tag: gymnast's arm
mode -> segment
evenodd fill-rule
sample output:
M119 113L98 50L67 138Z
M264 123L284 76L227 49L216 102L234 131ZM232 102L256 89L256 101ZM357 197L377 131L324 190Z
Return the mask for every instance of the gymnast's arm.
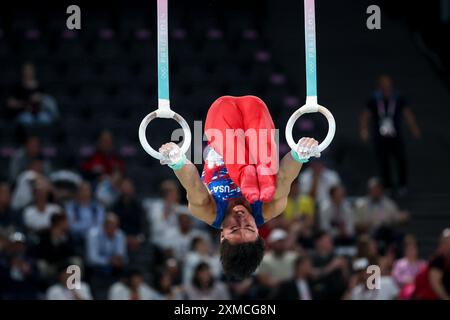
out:
M292 183L299 174L302 167L302 164L298 162L293 159L291 153L287 153L283 158L280 163L280 167L276 179L277 188L274 196L271 202L265 203L263 206L263 212L264 220L267 221L272 219L276 217L284 211L287 205L287 201L291 186Z
M292 156L290 152L283 157L280 163L279 170L276 178L277 188L272 201L263 205L263 212L264 220L267 221L276 217L284 211L287 205L288 195L289 195L291 186L293 182L299 174L302 167L302 163L297 162ZM317 146L318 142L314 139L310 138L301 138L299 145L300 148L307 148L311 149Z
M198 171L194 164L193 165L188 159L187 162L181 169L173 171L182 185L186 189L189 209L194 216L211 225L215 219L215 203L205 184L201 180Z
M179 169L174 171L175 174L187 193L189 211L197 218L209 224L213 223L215 219L215 203L211 195L201 179L197 169L193 163L188 160L187 159L185 165ZM163 154L167 154L170 152L179 148L175 143L166 143L158 150ZM165 164L162 160L161 164Z

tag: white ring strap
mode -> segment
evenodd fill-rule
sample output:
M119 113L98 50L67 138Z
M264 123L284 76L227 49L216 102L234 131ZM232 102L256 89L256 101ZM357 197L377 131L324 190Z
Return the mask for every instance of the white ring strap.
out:
M160 160L164 157L151 147L146 138L146 128L153 119L158 118L174 119L176 121L181 125L184 133L184 139L181 148L183 154L187 152L190 146L191 140L191 132L189 126L183 117L171 110L169 96L169 61L168 38L168 0L157 0L157 28L158 32L157 36L158 40L158 96L158 109L147 115L141 122L139 129L139 139L143 148L148 154L157 159Z

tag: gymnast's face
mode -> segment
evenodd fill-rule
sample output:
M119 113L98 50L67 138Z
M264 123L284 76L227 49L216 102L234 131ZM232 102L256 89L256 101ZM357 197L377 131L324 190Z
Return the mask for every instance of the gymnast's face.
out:
M245 201L239 200L241 201L232 202L229 204L229 208L225 217L222 224L221 241L226 239L232 244L242 243L247 242L253 242L257 240L258 236L258 229L255 220L250 211L250 206Z

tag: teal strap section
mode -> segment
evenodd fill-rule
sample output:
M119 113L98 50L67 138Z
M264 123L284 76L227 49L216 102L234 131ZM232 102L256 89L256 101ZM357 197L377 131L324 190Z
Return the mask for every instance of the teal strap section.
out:
M316 55L316 37L315 14L315 4L314 0L304 0L304 12L305 16L304 20L305 26L305 50L306 72L307 96L317 96L317 77L316 66L317 62Z
M157 43L158 51L158 100L169 100L169 60L168 37L168 0L158 0L157 5L157 31L158 45Z

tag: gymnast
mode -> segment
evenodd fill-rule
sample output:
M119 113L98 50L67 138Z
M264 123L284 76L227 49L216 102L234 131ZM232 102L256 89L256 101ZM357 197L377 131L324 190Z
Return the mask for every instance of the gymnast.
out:
M279 162L277 147L275 143L275 128L267 106L260 98L253 96L234 97L224 96L217 99L209 109L205 124L205 134L208 140L208 145L205 151L205 163L201 178L197 169L185 156L178 145L172 142L162 145L159 150L162 156L160 160L161 164L170 166L186 191L190 212L199 219L220 230L220 257L224 272L229 278L242 279L251 275L259 265L264 255L264 243L258 232L258 227L282 213L286 206L291 184L298 175L304 163L311 157L320 157L317 140L310 138L301 138L296 147Z
M258 227L282 213L286 206L291 184L298 175L304 163L312 157L320 157L320 153L330 144L334 136L336 127L333 115L317 102L315 25L314 0L305 0L305 48L307 96L305 105L294 112L288 121L285 130L285 138L291 150L280 162L275 141L275 128L267 107L262 100L254 96L233 97L224 95L213 103L208 112L205 125L205 134L208 140L203 173L200 177L196 168L185 156L191 141L191 132L188 124L183 117L171 109L169 93L168 20L167 0L157 0L158 50L158 108L143 119L139 127L139 140L145 151L164 165L171 167L186 191L190 210L193 215L221 231L220 238L220 255L224 272L229 278L242 279L251 275L256 269L263 258L264 250L264 243L258 232ZM146 129L150 122L157 118L173 119L179 123L184 133L184 139L181 147L174 143L168 143L161 146L158 152L151 147L146 138ZM297 119L303 114L320 112L327 118L329 126L328 133L321 145L313 138L303 138L296 142L292 136L293 127Z

